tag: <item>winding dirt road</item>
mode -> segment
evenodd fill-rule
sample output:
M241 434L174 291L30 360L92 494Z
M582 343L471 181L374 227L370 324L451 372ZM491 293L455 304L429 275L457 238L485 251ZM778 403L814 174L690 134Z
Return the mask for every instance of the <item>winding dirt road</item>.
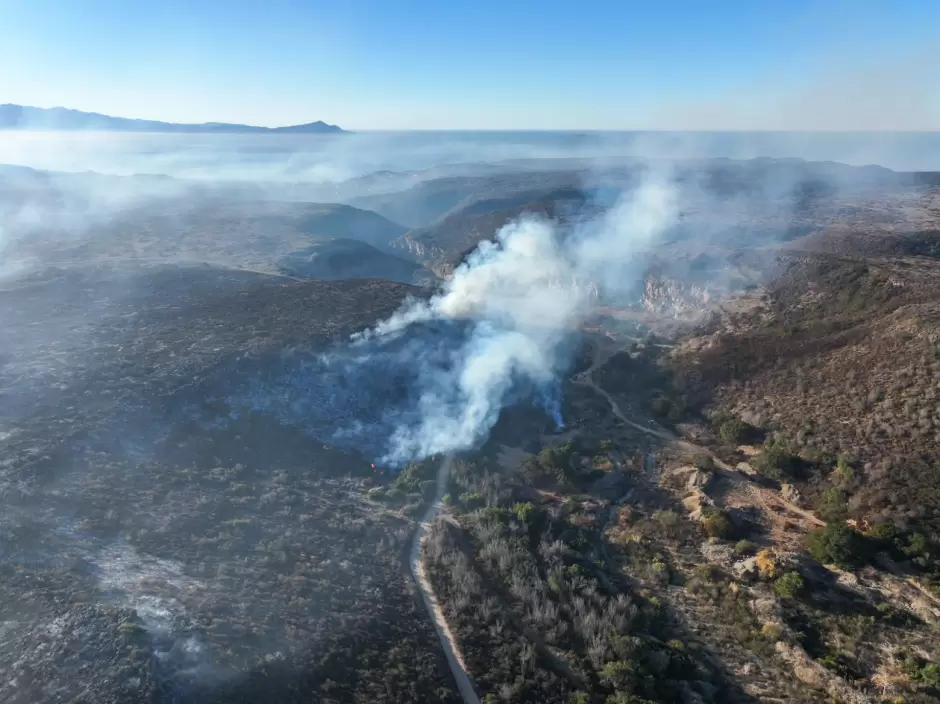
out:
M479 698L476 694L455 638L448 624L428 578L426 567L422 558L422 547L428 535L428 530L433 523L441 509L441 501L446 490L453 459L452 455L447 455L441 463L436 480L436 492L433 500L419 522L413 539L410 557L410 570L421 594L422 600L434 625L459 692L465 704L480 704Z
M604 389L596 383L593 377L594 371L612 357L616 350L605 353L599 347L589 368L573 377L572 381L589 387L604 398L609 405L613 414L625 424L649 435L654 436L686 451L710 457L721 474L733 484L746 488L765 509L770 509L772 503L818 526L823 526L827 524L817 517L814 512L804 509L785 499L776 492L767 490L746 479L741 473L724 462L709 449L681 438L663 428L646 426L630 419L623 413L615 399Z
M428 578L426 567L422 558L422 548L430 527L441 512L441 502L447 488L453 457L449 455L443 459L437 474L435 496L419 522L413 538L410 557L410 569L427 611L435 627L449 666L464 704L480 704L455 637L448 624ZM691 443L660 427L652 427L638 423L626 417L613 397L595 382L593 372L613 355L610 351L605 355L599 348L590 368L574 376L571 381L590 387L607 401L614 415L624 423L638 430L672 444L712 457L719 469L737 483L748 484L764 503L766 499L762 490L748 482L707 448ZM776 502L795 513L820 524L824 525L812 512L806 511L776 495Z

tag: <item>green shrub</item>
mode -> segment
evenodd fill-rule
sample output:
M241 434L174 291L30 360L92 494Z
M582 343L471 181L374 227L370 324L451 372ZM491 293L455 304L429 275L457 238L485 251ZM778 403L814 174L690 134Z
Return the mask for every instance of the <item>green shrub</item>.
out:
M552 470L565 474L570 471L572 457L576 455L576 449L572 440L556 447L548 447L539 452L538 457L538 463L545 469L550 471Z
M795 571L789 571L785 573L773 583L773 589L776 595L782 598L797 599L804 595L806 590L806 586L805 582L799 573Z
M866 533L867 537L882 544L886 547L893 546L895 540L899 534L897 527L893 523L885 522L872 526Z
M433 480L436 474L436 469L437 463L431 460L424 460L420 462L410 463L397 474L393 482L393 486L407 494L420 492L422 480Z
M930 687L937 690L940 690L940 664L934 663L929 663L922 667L918 675L918 681L926 686Z
M528 523L533 516L535 508L531 502L519 502L521 503L516 503L513 509L518 520L523 523Z
M847 503L845 495L843 491L836 487L830 487L821 493L816 505L816 512L825 522L844 522L848 515Z
M634 663L627 661L614 661L606 663L600 672L600 678L603 683L617 690L629 692L635 686L638 672Z
M854 482L855 478L855 472L845 457L840 455L837 460L835 474L840 486L846 487Z
M828 563L835 564L841 567L851 567L860 565L867 561L868 555L868 548L862 535L848 526L843 524L833 523L812 532L807 539L807 547L812 557L821 563Z
M472 492L464 492L460 497L460 502L470 510L480 507L485 503L483 495L478 492Z
M927 561L930 556L930 545L928 539L921 533L913 533L907 537L907 544L901 549L907 556L915 559L920 557Z
M921 685L935 689L940 689L940 664L932 663L910 651L902 651L902 667L910 679L914 682Z
M798 475L800 467L800 458L789 452L782 443L773 443L768 446L752 460L752 466L762 475L772 479L778 480Z
M718 428L718 436L722 442L729 444L741 444L747 442L753 438L755 433L755 428L749 424L736 418L733 418L722 421Z
M729 539L733 537L734 531L734 525L726 511L713 507L705 507L702 512L702 524L703 530L708 537L724 539Z
M679 515L674 511L667 509L662 509L654 512L652 518L661 525L664 529L673 529L678 527L680 523Z
M735 544L734 551L736 555L742 556L746 556L754 554L757 552L758 546L753 542L746 539L742 539Z
M721 581L723 577L722 571L716 566L709 563L697 565L693 572L693 579L703 582L709 583L713 583Z

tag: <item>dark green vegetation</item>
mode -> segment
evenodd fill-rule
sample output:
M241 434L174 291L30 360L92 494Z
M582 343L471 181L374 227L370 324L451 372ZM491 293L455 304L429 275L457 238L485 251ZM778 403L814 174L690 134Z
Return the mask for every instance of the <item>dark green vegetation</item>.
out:
M436 487L435 479L440 458L432 458L419 462L411 463L407 465L397 473L387 486L377 486L370 490L368 494L369 498L381 502L387 506L401 511L405 515L415 517L419 515L426 504L433 498Z
M876 523L890 521L902 527L921 526L930 532L940 529L940 497L935 490L940 483L936 436L936 390L940 361L933 330L938 318L936 276L940 271L933 260L920 258L868 262L824 256L786 256L779 259L780 275L770 284L767 302L722 321L717 318L708 330L715 344L700 353L676 359L678 372L684 375L687 362L695 365L696 391L716 401L726 415L761 419L776 438L753 463L757 470L774 479L817 477L811 489L822 512L834 518L843 504L846 516Z
M813 532L808 538L807 545L810 554L818 561L824 563L830 563L849 568L860 566L866 562L866 546L863 537L854 529L843 524L836 523L828 525Z
M590 496L595 470L611 461L600 445L568 443L524 461L517 471L506 473L484 458L458 464L450 488L451 495L463 497L454 505L453 520L437 523L426 548L432 580L482 695L519 702L605 701L610 702L675 701L694 694L706 701L730 701L741 695L688 639L681 626L669 618L661 601L638 587L627 555L612 549L603 536L610 509ZM548 492L533 491L529 478L534 470Z

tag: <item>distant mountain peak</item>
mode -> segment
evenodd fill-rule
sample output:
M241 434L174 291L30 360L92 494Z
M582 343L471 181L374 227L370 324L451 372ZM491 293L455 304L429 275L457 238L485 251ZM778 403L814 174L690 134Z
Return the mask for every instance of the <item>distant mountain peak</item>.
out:
M96 113L80 111L63 107L41 108L3 103L0 107L0 130L95 131L148 132L192 133L343 133L340 127L320 121L303 124L272 128L239 124L213 122L198 124L189 124L117 117Z

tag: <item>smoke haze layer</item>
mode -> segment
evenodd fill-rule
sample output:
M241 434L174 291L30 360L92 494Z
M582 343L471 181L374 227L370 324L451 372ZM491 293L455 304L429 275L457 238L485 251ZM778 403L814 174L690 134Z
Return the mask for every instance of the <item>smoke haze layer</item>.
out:
M419 370L416 417L396 427L383 461L394 465L440 453L468 449L481 440L495 424L502 408L520 385L534 390L535 399L562 423L558 409L559 377L568 362L565 343L591 308L599 292L625 292L637 282L631 259L667 230L676 220L675 194L668 177L650 174L643 183L600 218L564 229L545 219L525 217L500 229L494 241L483 242L458 268L441 292L427 301L410 301L392 317L357 338L359 345L390 342L408 334L411 329L434 321L463 320L470 328L462 344L451 353L450 365L430 365L421 353L415 358Z

